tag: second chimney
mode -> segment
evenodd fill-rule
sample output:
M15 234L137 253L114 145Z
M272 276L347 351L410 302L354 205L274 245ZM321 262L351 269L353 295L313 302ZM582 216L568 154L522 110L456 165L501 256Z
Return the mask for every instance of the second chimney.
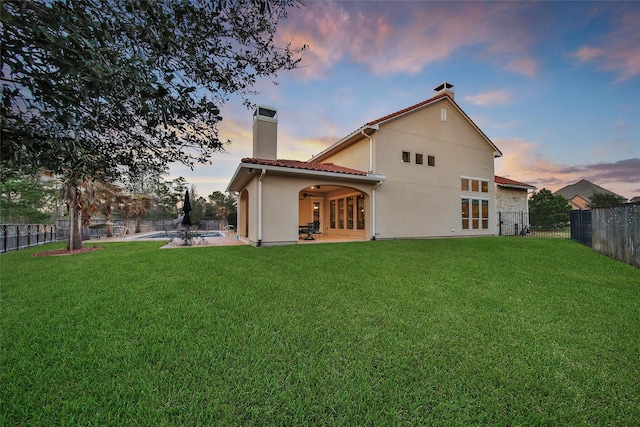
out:
M262 159L277 160L277 110L272 107L258 105L254 111L253 124L253 157Z

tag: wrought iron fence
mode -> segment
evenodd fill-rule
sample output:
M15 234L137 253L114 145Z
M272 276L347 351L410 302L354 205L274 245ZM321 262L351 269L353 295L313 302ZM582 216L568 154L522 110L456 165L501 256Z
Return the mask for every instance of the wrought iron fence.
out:
M527 236L547 238L552 238L569 239L571 235L570 228L570 220L568 214L549 213L539 214L533 214L529 212L519 211L513 212L498 212L498 234L501 236Z
M592 210L575 210L570 213L570 217L571 239L590 247L592 246Z

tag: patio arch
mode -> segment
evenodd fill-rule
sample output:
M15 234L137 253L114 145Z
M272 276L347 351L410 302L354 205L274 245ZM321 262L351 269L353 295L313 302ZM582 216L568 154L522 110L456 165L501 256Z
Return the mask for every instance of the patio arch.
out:
M332 183L318 182L312 185L306 185L298 191L298 222L300 226L313 224L322 235L347 240L366 240L372 237L372 204L369 192L362 186L336 182Z

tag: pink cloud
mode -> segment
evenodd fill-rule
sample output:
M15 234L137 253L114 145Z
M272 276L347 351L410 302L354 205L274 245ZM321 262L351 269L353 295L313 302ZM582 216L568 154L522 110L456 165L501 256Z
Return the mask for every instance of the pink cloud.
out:
M555 191L567 185L572 184L582 179L586 179L592 182L629 199L640 194L640 158L633 158L608 162L603 162L574 165L567 165L555 162L540 153L540 148L536 144L517 139L493 140L505 155L496 160L495 174L534 185L539 189L545 188Z
M532 58L521 58L519 59L515 59L508 63L506 68L511 71L533 78L535 78L537 73L538 64L536 60Z
M640 21L640 13L637 8L621 8L615 16L611 32L598 41L589 45L583 45L571 55L581 62L593 62L601 70L612 72L618 75L617 82L631 78L640 74L640 33L637 29Z
M381 75L397 73L417 73L428 65L445 59L461 49L473 48L473 54L479 58L491 56L496 63L501 63L498 59L504 56L520 56L531 47L535 39L530 25L524 25L530 5L504 2L486 3L465 3L463 8L459 4L441 3L430 3L428 8L424 3L403 3L402 7L390 8L388 3L365 3L371 7L362 8L362 3L312 2L292 11L289 19L283 22L277 31L280 41L286 43L293 41L294 45L310 45L302 64L308 64L299 71L303 78L322 78L338 61L352 61L366 64L374 74ZM505 65L508 70L532 77L536 74L537 64L534 59L525 57L512 60Z
M471 104L481 106L486 106L504 104L508 103L510 99L508 92L504 90L496 90L494 91L486 92L475 95L466 96L463 99Z

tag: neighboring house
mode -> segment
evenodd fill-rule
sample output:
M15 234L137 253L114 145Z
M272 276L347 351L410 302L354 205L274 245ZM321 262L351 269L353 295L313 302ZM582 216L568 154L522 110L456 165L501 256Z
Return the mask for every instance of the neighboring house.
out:
M495 176L494 180L496 188L496 204L497 218L496 225L499 235L516 235L522 232L524 227L529 226L528 216L529 210L528 204L529 198L529 191L535 190L536 186L499 176Z
M594 193L600 193L611 194L623 199L625 198L595 184L594 184L587 180L582 179L576 183L564 187L554 193L562 196L568 200L574 210L583 209L589 209L589 204Z
M243 158L226 190L238 193L238 233L255 246L297 243L299 236L299 226L311 223L324 235L361 239L377 239L496 235L497 192L510 189L494 185L494 159L503 154L455 102L453 86L446 82L435 88L437 94L429 99L366 124L307 161L277 160L277 110L259 105L254 114L253 133L253 158Z

